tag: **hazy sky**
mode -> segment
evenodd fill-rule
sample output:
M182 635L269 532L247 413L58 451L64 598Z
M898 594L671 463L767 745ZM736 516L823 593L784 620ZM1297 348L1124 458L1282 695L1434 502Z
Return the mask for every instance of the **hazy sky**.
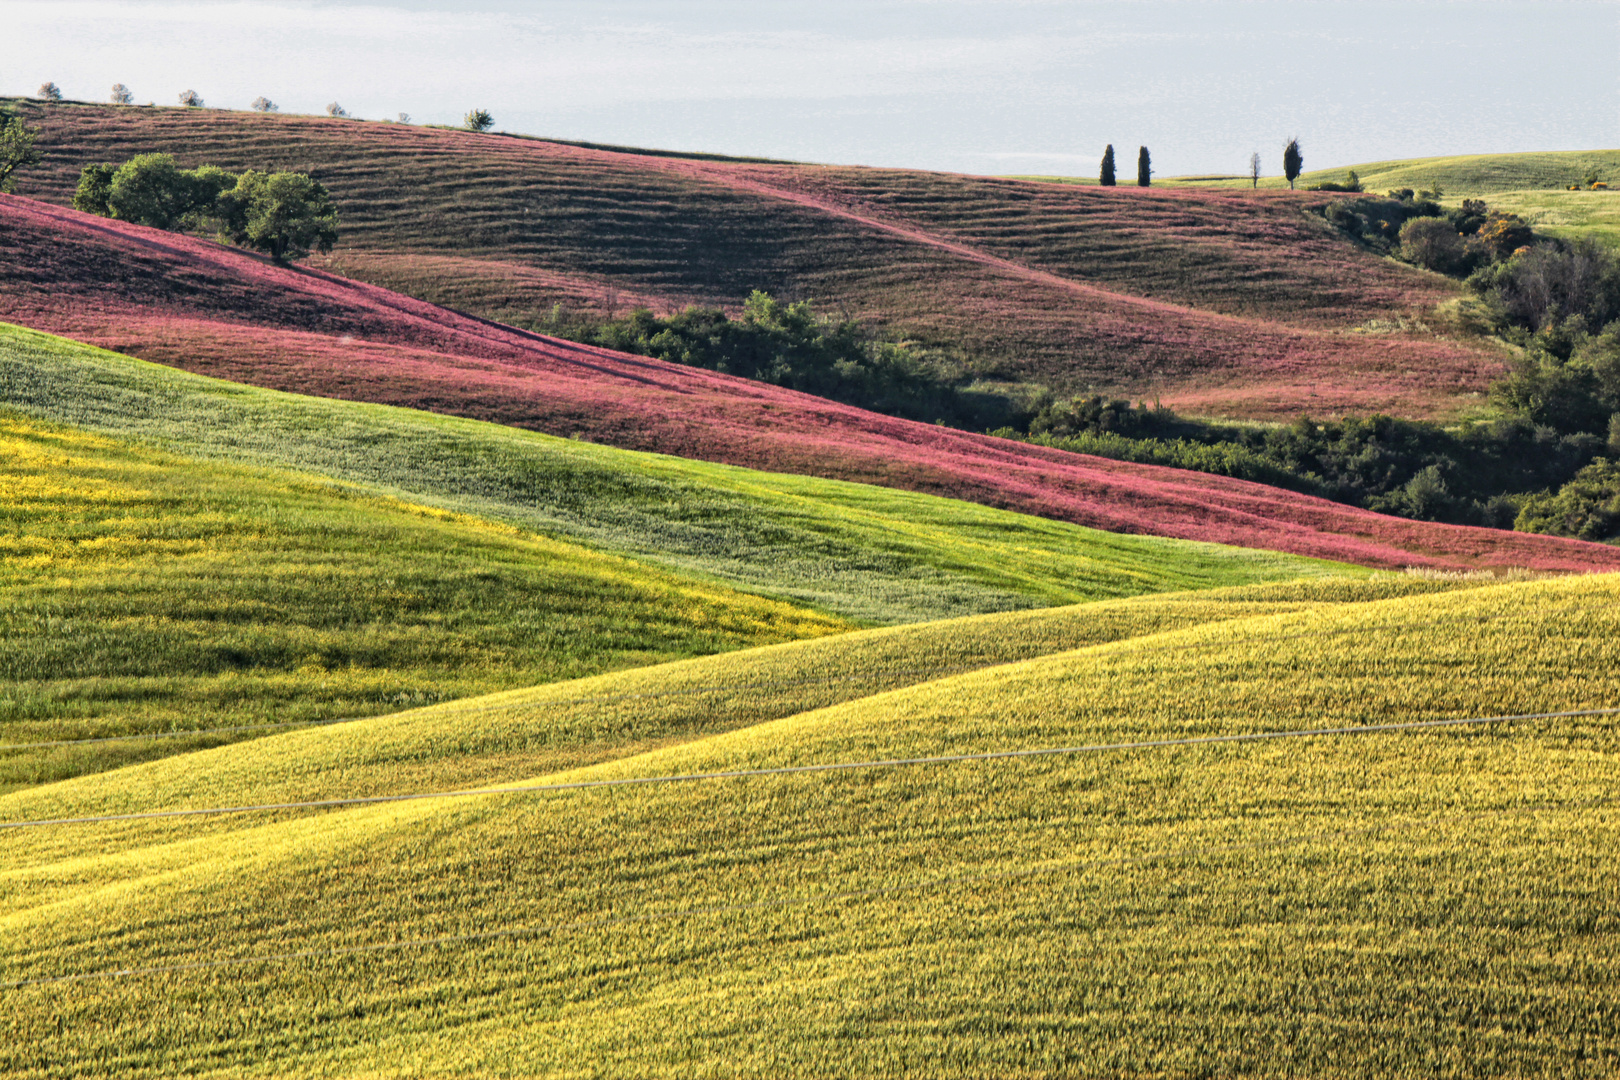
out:
M1257 148L1269 173L1278 171L1283 139L1300 135L1308 169L1415 155L1620 146L1620 6L1608 0L1509 2L1323 0L1058 2L1054 0L544 0L406 0L372 3L305 0L0 0L0 94L24 94L51 79L71 98L104 101L113 82L127 83L139 101L173 105L180 90L195 89L210 106L241 108L263 93L289 111L317 112L334 99L355 115L378 118L404 111L420 122L455 122L472 106L490 109L501 129L595 141L847 163L915 166L985 173L1094 172L1104 144L1114 142L1127 162L1147 143L1159 174L1241 171Z

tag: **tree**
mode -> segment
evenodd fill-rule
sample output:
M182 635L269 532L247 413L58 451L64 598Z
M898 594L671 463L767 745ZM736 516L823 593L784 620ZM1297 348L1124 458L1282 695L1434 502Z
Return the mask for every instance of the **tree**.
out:
M196 91L188 89L181 92L178 96L179 103L183 106L190 108L200 108L204 106L204 101Z
M465 126L469 131L482 132L488 131L493 126L494 120L490 113L483 109L475 109L468 112L464 119Z
M1150 155L1147 147L1143 146L1139 148L1137 186L1146 187L1150 186L1152 172Z
M174 229L183 217L195 209L195 192L189 178L168 154L150 153L136 156L115 169L108 182L103 202L108 216L159 229ZM89 201L101 180L91 180L91 189L86 196ZM87 181L81 172L81 189Z
M330 251L337 238L338 216L323 185L304 174L286 172L268 173L250 170L240 175L234 188L218 197L218 211L222 240L269 254L275 261L284 263L307 255L313 250Z
M280 107L274 102L266 97L261 95L252 102L250 107L255 111L263 113L278 112Z
M119 167L111 163L90 164L83 167L73 202L75 209L100 216L112 217L109 203L113 179Z
M1249 165L1249 176L1251 180L1252 188L1257 189L1258 184L1258 180L1261 176L1261 158L1259 153L1256 151L1251 154Z
M50 102L59 102L63 100L62 93L55 82L47 82L41 85L36 95L39 99Z
M398 123L403 124L410 124L412 121L409 113L404 112L400 112L398 115Z
M9 192L13 189L14 175L18 170L39 163L42 154L34 147L39 131L27 127L17 118L0 113L0 192Z
M330 103L326 106L326 111L328 115L334 118L347 118L349 115L345 109L338 103L334 101Z
M1283 154L1284 173L1292 191L1295 186L1295 182L1302 172L1303 159L1299 141L1296 136L1287 141Z
M1100 186L1112 187L1116 185L1115 151L1112 144L1108 144L1101 162L1099 181Z
M128 87L121 83L115 83L111 89L110 100L112 104L125 105L132 104L133 99L132 93Z

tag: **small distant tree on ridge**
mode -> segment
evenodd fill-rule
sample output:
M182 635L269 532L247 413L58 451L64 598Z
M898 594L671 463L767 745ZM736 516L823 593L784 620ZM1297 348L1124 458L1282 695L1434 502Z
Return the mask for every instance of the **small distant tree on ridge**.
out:
M1116 176L1115 153L1113 145L1109 143L1101 162L1099 181L1100 186L1112 187L1116 185Z
M1251 178L1252 188L1257 189L1259 179L1261 175L1261 157L1257 150L1251 154L1249 165L1249 177Z
M1147 147L1143 146L1139 149L1137 185L1144 188L1150 186L1152 173L1150 153Z
M263 113L278 112L280 107L274 102L266 97L261 95L252 102L250 107L255 111Z
M181 92L178 96L179 103L184 107L193 108L200 108L204 106L204 102L202 98L196 91L188 89Z
M121 105L129 105L133 103L132 93L128 87L121 83L116 83L111 87L110 103Z
M36 96L42 100L52 102L59 102L63 100L62 93L55 82L46 82L40 86Z
M1290 139L1286 144L1283 155L1284 172L1292 190L1295 186L1295 182L1302 172L1303 158L1298 139L1295 137Z
M494 121L492 115L485 109L475 109L468 112L464 119L465 126L469 131L482 132L488 131L493 125Z

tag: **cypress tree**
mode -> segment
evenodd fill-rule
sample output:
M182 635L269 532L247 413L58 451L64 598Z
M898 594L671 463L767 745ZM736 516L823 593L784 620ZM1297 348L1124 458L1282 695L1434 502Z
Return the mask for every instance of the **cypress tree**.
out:
M1284 172L1292 190L1295 186L1295 182L1302 170L1303 158L1297 137L1289 140L1285 147L1283 156Z
M1116 186L1115 152L1113 146L1109 144L1102 159L1099 180L1099 185L1109 187Z
M1139 151L1137 186L1142 187L1149 187L1151 182L1151 158L1147 147L1142 146Z

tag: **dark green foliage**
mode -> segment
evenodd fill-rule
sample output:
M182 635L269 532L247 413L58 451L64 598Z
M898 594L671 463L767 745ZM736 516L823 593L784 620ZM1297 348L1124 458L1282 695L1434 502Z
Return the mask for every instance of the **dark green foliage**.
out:
M1420 218L1435 218L1443 213L1438 203L1396 197L1396 192L1388 198L1372 196L1331 201L1319 210L1328 222L1362 246L1381 254L1394 254L1400 249L1402 228L1410 221Z
M556 310L533 326L543 332L609 348L762 381L892 415L983 430L1009 420L1010 404L1002 397L963 389L938 365L906 345L870 341L854 320L834 321L819 316L808 301L782 303L758 289L745 302L741 318L731 319L719 308L692 307L664 318L642 308L623 318L602 323Z
M1140 188L1150 186L1152 173L1150 153L1147 147L1143 146L1139 149L1137 184Z
M1464 276L1489 258L1489 254L1478 241L1459 232L1453 222L1447 217L1422 217L1408 220L1399 231L1399 254L1402 259L1423 268L1454 276Z
M1303 166L1303 156L1297 137L1289 140L1285 146L1283 154L1284 172L1292 190Z
M19 170L39 163L42 156L35 146L39 130L26 127L20 119L0 111L0 192L8 193L13 190L14 174Z
M488 131L492 127L494 122L490 113L483 109L475 109L468 112L464 119L465 126L469 131L482 132Z
M1112 144L1108 144L1101 162L1099 178L1099 185L1109 187L1116 186L1116 175L1115 152Z
M86 165L82 170L73 203L75 209L100 216L111 216L109 202L113 179L118 167L110 163Z
M217 233L219 240L260 251L281 262L302 257L314 250L330 251L337 238L338 218L325 187L305 174L283 172L269 173L250 170L238 176L210 164L191 170L180 169L169 154L141 154L120 166L104 163L83 167L74 202L76 209L162 229Z
M1029 424L1029 440L1080 453L1213 473L1264 483L1404 517L1508 528L1526 494L1565 482L1602 450L1602 439L1586 431L1563 432L1520 415L1452 431L1432 423L1378 416L1319 422L1304 417L1290 426L1266 429L1187 420L1166 409L1093 397L1047 403ZM1010 428L993 434L1021 437Z
M1527 250L1515 250L1505 260L1478 270L1469 280L1469 284L1488 301L1502 330L1514 328L1535 332L1580 315L1588 327L1606 326L1620 317L1620 260L1591 239L1585 239L1571 244L1539 243ZM1494 230L1489 220L1480 230L1482 237Z
M1620 461L1601 458L1581 471L1555 494L1549 491L1526 499L1514 527L1521 531L1569 536L1585 540L1604 541L1620 539Z
M194 225L211 211L222 185L230 178L219 169L181 170L169 154L151 153L138 155L114 170L107 184L104 204L108 216L160 229L172 230ZM94 191L101 183L99 171L107 166L91 166L99 172L91 180L92 189L87 197L94 197ZM81 173L81 190L85 183L85 174Z
M231 243L269 254L278 262L301 258L313 251L329 252L337 239L338 216L323 185L304 174L284 172L267 173L250 170L235 179L234 187L218 195L218 213L221 237Z
M1560 322L1553 322L1528 339L1524 353L1514 361L1509 375L1492 387L1492 398L1499 406L1561 433L1590 433L1596 436L1613 432L1613 417L1620 414L1620 320L1610 324L1601 334L1587 334L1584 319L1577 315Z

